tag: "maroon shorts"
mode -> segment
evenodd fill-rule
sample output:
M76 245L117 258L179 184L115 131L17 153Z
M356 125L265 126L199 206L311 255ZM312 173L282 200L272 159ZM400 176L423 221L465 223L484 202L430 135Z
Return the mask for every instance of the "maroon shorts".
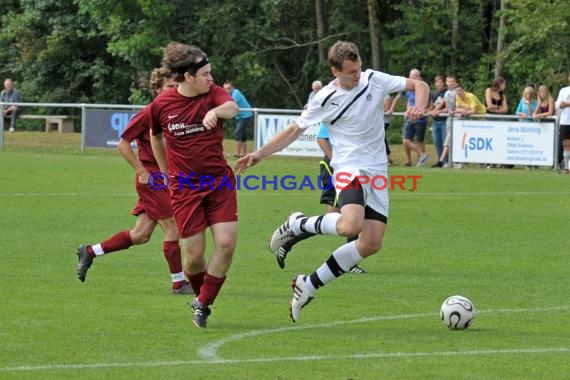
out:
M227 173L222 177L216 178L213 182L206 185L194 184L196 185L191 187L187 185L181 187L177 181L171 181L170 186L172 197L171 203L174 215L181 238L187 238L205 230L209 226L220 223L237 221L237 205L236 180L232 170L228 168Z
M147 184L140 184L138 174L135 178L135 185L139 197L135 206L131 213L136 216L146 212L149 219L157 221L171 218L173 215L172 209L170 203L170 197L168 189L160 190L154 190Z

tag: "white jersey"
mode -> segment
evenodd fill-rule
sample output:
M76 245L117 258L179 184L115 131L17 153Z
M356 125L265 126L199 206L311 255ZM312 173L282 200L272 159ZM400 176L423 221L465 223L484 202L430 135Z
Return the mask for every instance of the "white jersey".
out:
M556 103L556 108L560 110L560 124L565 125L570 125L570 107L560 108L560 102L565 101L570 101L570 86L569 86L562 88L559 93Z
M330 142L333 147L333 154L331 165L335 170L366 169L378 169L385 170L387 166L387 158L384 137L384 116L383 101L385 96L391 93L404 91L406 83L406 78L387 74L382 72L371 70L362 71L359 83L355 88L348 90L341 89L331 82L320 90L316 94L296 122L301 129L305 129L311 125L322 122L329 127Z

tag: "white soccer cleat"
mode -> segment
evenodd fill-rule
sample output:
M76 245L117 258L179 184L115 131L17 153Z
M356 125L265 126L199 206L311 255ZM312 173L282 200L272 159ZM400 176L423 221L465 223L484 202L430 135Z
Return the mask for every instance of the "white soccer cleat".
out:
M421 157L416 166L417 167L423 166L429 159L429 154L423 153Z
M293 230L293 225L296 219L306 216L300 212L293 212L288 218L277 230L275 230L271 238L269 246L271 251L275 253L279 250L280 247L293 240L294 240L295 236Z
M297 275L292 279L293 297L290 304L290 317L293 322L297 322L299 318L301 309L313 300L313 296L310 295L305 282L307 277L303 275Z

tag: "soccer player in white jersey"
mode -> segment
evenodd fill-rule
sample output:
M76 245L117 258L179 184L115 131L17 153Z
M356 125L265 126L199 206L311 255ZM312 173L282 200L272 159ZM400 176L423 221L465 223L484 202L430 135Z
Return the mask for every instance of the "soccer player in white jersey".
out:
M290 306L290 317L294 323L299 319L301 309L312 300L317 289L345 273L353 266L380 250L385 232L388 218L388 192L370 184L364 184L364 176L371 178L378 175L387 176L388 163L384 141L383 101L386 94L407 90L416 92L416 103L409 113L414 119L424 115L429 100L429 87L425 82L371 70L362 71L358 47L352 42L338 41L329 50L328 57L332 73L335 79L317 93L298 119L258 150L249 154L237 161L236 172L242 172L274 153L280 151L296 140L308 126L322 121L329 126L330 139L334 148L331 165L335 168L335 182L340 212L308 217L299 212L292 213L286 221L274 232L270 242L270 249L275 253L281 246L295 240L295 236L308 233L326 235L359 236L357 240L343 245L334 251L330 257L310 275L297 275L292 279L293 296ZM343 179L338 181L342 173Z

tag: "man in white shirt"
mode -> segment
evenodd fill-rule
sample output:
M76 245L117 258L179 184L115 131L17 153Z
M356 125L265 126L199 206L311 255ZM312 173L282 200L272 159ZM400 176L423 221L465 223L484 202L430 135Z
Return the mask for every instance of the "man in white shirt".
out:
M559 125L560 131L560 140L562 141L563 151L563 161L564 169L570 173L570 85L561 89L558 95L556 103L556 109L560 111L560 121ZM570 84L570 72L567 79Z
M236 171L241 172L258 163L264 158L287 147L310 125L323 122L329 126L329 136L333 151L331 166L335 168L334 180L340 211L317 216L307 217L298 211L294 213L274 232L269 247L274 253L301 234L359 236L357 240L343 245L334 251L330 257L310 275L298 275L293 278L293 296L290 306L290 317L294 323L299 319L301 309L313 299L316 289L339 277L365 258L374 254L380 250L385 232L388 218L388 190L364 182L376 176L388 177L388 163L384 141L384 116L383 101L386 94L408 90L416 92L416 105L409 110L410 117L415 119L424 115L428 104L429 87L424 81L395 76L372 70L361 71L361 61L357 46L352 42L338 41L329 50L328 57L332 73L336 79L321 89L296 121L261 148L237 161Z

